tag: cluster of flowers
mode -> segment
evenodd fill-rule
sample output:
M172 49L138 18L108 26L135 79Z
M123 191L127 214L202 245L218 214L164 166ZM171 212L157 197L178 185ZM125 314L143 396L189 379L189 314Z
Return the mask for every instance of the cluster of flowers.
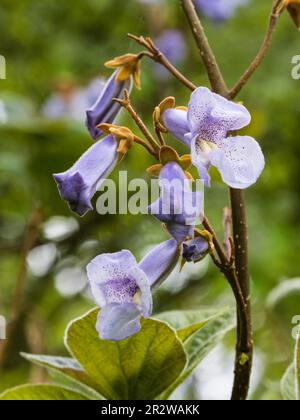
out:
M260 146L252 137L228 135L250 124L251 116L244 106L227 100L204 87L200 87L192 93L188 107L175 107L175 98L167 98L156 109L155 117L163 132L168 131L189 149L189 154L179 158L175 150L165 146L160 147L160 163L152 167L152 173L159 176L161 190L159 199L149 206L149 213L163 223L171 238L153 249L138 263L130 251L125 250L112 254L103 254L95 258L86 268L92 293L100 309L97 328L101 339L121 340L139 331L141 317L148 318L152 311L152 291L165 280L182 258L184 262L197 262L213 251L212 236L207 232L196 229L196 225L203 215L201 205L197 211L193 205L199 197L186 182L191 177L187 171L191 163L197 168L201 179L208 188L211 183L208 169L214 165L219 171L224 182L231 187L245 189L256 182L264 167L264 159ZM114 99L121 99L125 88L130 93L134 83L140 87L140 55L126 54L107 63L108 66L116 69L93 107L87 111L87 127L95 143L67 172L53 175L61 196L69 205L72 210L81 216L93 209L91 201L99 184L108 177L133 144L136 138L128 128L113 125L122 105ZM167 200L171 205L167 214L164 210L164 204ZM174 179L178 181L175 188L168 187ZM183 200L185 205L180 207Z

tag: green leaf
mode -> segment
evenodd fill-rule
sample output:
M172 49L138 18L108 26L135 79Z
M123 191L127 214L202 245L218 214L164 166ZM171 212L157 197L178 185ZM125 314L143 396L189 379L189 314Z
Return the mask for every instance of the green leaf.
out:
M51 385L24 385L9 390L0 395L0 400L74 400L87 400L87 398L83 395L65 388L60 387Z
M32 363L48 369L52 375L60 381L60 383L85 395L90 399L100 400L104 398L97 391L97 385L86 373L75 359L55 356L33 355L24 353L20 353L24 358ZM55 376L55 372L61 373Z
M281 384L281 390L284 400L288 400L288 401L292 400L296 400L295 385L295 371L294 366L295 365L291 364L285 373L282 379Z
M157 316L157 318L167 323L171 326L177 330L177 333L180 339L184 342L193 334L202 328L210 321L223 313L229 309L225 308L226 309L215 311L217 310L210 310L198 311L194 310L184 311L171 311L162 313Z
M165 323L151 319L142 321L142 328L139 333L125 340L118 342L112 342L104 340L100 340L95 327L99 309L95 309L71 323L66 334L66 344L72 354L93 380L97 383L102 395L111 400L136 400L153 399L170 386L181 374L186 364L186 355L182 345L175 332Z
M295 355L294 359L294 363L290 365L282 379L281 384L281 389L284 400L300 400L300 335L299 333L296 343Z
M210 320L200 329L192 335L185 341L184 346L188 356L188 363L186 368L182 375L176 380L166 392L161 395L162 399L167 399L172 393L192 372L195 368L209 353L215 346L221 342L225 335L235 327L235 312L231 309L227 309Z

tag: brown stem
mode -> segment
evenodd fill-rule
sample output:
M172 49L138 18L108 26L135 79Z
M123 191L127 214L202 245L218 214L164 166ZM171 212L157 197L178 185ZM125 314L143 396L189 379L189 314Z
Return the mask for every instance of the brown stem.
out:
M203 63L205 67L213 90L218 93L226 97L228 96L228 90L224 79L216 59L207 38L203 27L196 11L194 4L192 0L180 0L181 4L190 26L199 50Z
M236 300L237 308L237 341L236 350L235 373L232 395L232 400L245 400L248 394L252 365L253 352L252 329L249 283L248 262L248 242L246 220L246 214L244 198L242 191L236 190L231 190L231 199L234 240L234 252L229 259L222 245L217 239L213 230L206 218L203 225L213 234L215 247L221 263L221 270L226 277L231 286ZM197 14L192 0L179 0L182 6L191 28L210 81L213 90L227 98L231 97L223 77L200 20Z
M128 34L128 37L143 46L146 47L149 52L142 52L141 54L148 57L164 66L173 76L190 90L193 91L196 89L196 86L188 79L175 67L173 65L166 57L157 47L154 43L150 37L145 38L141 36L139 37L132 34Z
M160 154L159 153L160 148L158 144L156 142L152 135L142 120L132 106L129 98L129 94L127 90L124 90L124 99L114 99L115 102L117 102L126 109L134 121L153 149L156 155Z
M236 352L235 375L234 384L232 394L232 400L245 400L248 394L252 364L253 352L252 321L251 323L251 309L248 260L248 239L246 209L244 194L243 190L230 189L230 197L232 210L233 232L233 236L235 248L235 255L236 273L244 300L244 309L237 305L238 319L238 328L239 334ZM243 318L242 310L246 310L246 319Z
M282 12L277 9L279 4L282 1L274 0L273 3L266 35L260 48L258 53L254 59L240 79L236 84L231 90L229 94L230 98L233 99L235 98L245 85L262 62L264 59L271 44L274 32L279 18Z

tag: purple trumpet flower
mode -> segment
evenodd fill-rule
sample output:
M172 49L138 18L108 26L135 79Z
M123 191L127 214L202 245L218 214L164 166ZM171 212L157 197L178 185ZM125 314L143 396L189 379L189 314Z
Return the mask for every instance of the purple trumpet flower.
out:
M201 214L203 210L204 197L202 192L192 192L190 185L190 181L187 176L177 162L169 162L161 170L159 179L161 191L160 198L149 207L149 213L153 215L159 220L164 223L166 228L170 234L178 243L182 243L188 238L192 238L194 233L194 228Z
M207 17L215 21L223 21L232 18L236 10L239 6L243 6L248 4L249 0L194 0L196 7Z
M209 250L209 242L203 238L201 237L197 237L183 244L183 250L182 255L184 259L188 262L193 262L195 263L201 261L208 254Z
M93 209L91 201L96 191L98 184L106 178L112 172L116 165L119 157L118 151L118 142L114 135L110 135L97 142L85 152L75 164L67 171L63 173L53 175L58 187L61 197L68 202L70 209L83 217L89 211Z
M180 248L175 240L168 240L155 248L138 264L135 258L130 251L125 250L112 254L103 254L96 257L87 267L87 273L92 294L96 302L101 309L98 318L96 328L99 333L100 338L114 341L118 341L126 338L138 332L141 327L140 321L142 316L145 318L150 318L152 311L152 295L151 290L160 283L172 272L176 265L180 256Z
M250 123L251 117L247 109L243 106L228 100L204 87L200 87L193 92L187 111L180 109L167 109L163 114L162 118L165 126L177 139L190 147L192 160L206 186L210 186L210 177L208 172L211 165L218 169L224 182L232 188L243 189L247 188L256 182L264 169L265 163L264 156L258 143L252 138L248 136L228 136L229 132L241 129Z
M115 98L122 99L123 93L125 89L131 92L133 84L132 77L130 76L123 81L118 81L117 77L119 70L117 69L108 81L99 98L96 102L91 108L86 111L86 124L89 131L93 139L95 140L103 135L103 131L99 128L97 126L103 123L112 124L115 120L119 113L121 109L121 105L113 100Z

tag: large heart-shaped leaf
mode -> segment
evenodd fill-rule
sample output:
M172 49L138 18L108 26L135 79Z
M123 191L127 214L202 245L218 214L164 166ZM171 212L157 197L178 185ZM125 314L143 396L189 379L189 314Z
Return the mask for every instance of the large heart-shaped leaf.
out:
M161 398L167 399L176 388L191 374L194 369L224 337L226 333L233 329L235 326L235 312L230 309L226 309L218 315L214 317L201 328L193 334L185 341L184 346L188 356L188 363L186 368L182 375L176 380L166 392L162 394Z
M282 379L281 384L282 395L285 400L300 400L300 332L296 341L295 357L293 364L290 365Z
M163 322L151 319L142 321L142 327L139 333L123 341L115 342L100 340L95 327L99 309L95 309L70 324L66 334L66 344L72 354L93 380L97 383L102 395L111 400L138 400L153 399L170 386L181 374L186 364L186 355L181 342L173 329Z
M79 392L91 399L99 400L104 398L98 393L97 384L92 380L75 359L55 356L33 355L24 353L20 353L24 358L32 363L33 363L48 369L54 378L58 380L75 391Z
M50 385L24 385L9 390L0 395L0 400L75 400L88 400L85 396L81 394L62 387Z

